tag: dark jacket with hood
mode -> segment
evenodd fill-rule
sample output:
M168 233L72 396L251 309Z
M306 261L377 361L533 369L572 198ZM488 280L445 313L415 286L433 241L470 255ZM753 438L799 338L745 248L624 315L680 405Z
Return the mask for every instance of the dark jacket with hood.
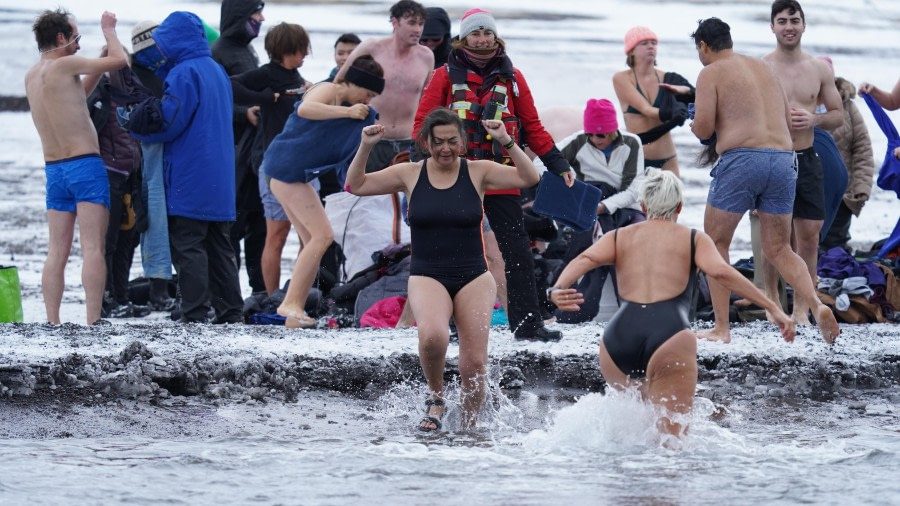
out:
M143 142L164 142L164 176L168 214L197 220L220 222L235 220L234 150L223 146L234 146L231 122L233 97L231 83L220 65L212 59L201 20L190 12L174 12L163 21L153 34L153 39L166 59L166 64L156 72L164 81L164 94L161 100L161 109L164 126L161 131L145 135L133 134Z
M436 69L447 63L451 48L451 22L447 13L444 9L437 7L430 7L426 9L426 19L423 31L422 38L431 39L435 39L439 37L443 37L442 43L433 50L434 58L434 68Z
M223 66L228 76L234 76L255 69L259 66L259 57L250 43L258 34L258 26L256 34L248 25L252 14L263 7L264 3L258 0L223 0L221 5L220 26L220 35L211 46L212 56L214 60ZM234 137L236 141L240 140L249 123L246 118L247 106L234 106Z

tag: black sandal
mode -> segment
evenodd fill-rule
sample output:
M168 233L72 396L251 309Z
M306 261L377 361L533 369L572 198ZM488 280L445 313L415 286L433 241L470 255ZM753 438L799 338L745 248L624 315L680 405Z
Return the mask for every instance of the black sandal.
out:
M442 427L441 419L443 415L443 409L442 411L441 418L435 417L428 414L432 406L439 406L443 407L445 404L442 399L430 399L430 398L425 401L426 407L426 415L420 420L418 428L423 432L434 432L440 430ZM434 428L423 427L422 423L430 423L434 425Z

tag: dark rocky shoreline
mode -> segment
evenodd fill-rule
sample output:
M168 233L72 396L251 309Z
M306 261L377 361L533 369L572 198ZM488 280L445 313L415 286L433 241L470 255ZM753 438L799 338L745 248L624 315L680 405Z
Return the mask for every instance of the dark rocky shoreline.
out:
M323 354L314 350L301 354L287 347L284 353L266 351L230 353L209 345L202 338L220 336L224 342L235 330L282 340L281 328L199 326L195 329L163 325L113 326L99 329L70 324L55 327L44 324L10 324L11 330L26 341L30 335L43 334L73 349L51 359L18 359L14 346L4 345L0 335L0 402L28 398L39 404L55 398L99 396L108 399L133 399L151 401L179 396L201 399L243 399L296 401L300 392L312 390L335 392L373 398L400 383L423 381L415 351L389 351L382 355L352 351ZM890 388L900 385L900 354L876 353L858 357L850 352L781 357L760 352L738 353L724 345L713 352L701 351L698 360L702 395L714 400L733 397L798 396L827 400L848 391ZM593 353L522 348L492 352L492 376L504 390L554 388L600 391L606 388ZM79 352L80 343L120 336L126 328L128 345L99 354L94 351ZM167 349L171 341L195 342L184 334L199 336L196 349ZM447 357L446 380L454 381L458 375L456 357ZM890 339L893 333L889 330L884 333Z

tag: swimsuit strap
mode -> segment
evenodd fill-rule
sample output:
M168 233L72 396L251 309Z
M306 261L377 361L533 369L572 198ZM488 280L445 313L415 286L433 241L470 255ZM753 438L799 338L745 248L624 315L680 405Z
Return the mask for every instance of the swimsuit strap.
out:
M641 95L650 105L654 105L654 102L651 102L648 97L642 90L639 83L639 80L636 74L636 71L632 67L633 76L635 77L636 89ZM656 77L658 84L660 83L659 76L654 68L654 76Z
M696 269L695 258L694 260L696 248L695 243L696 230L691 228L691 234L690 238L691 242L691 264L690 269L693 273Z

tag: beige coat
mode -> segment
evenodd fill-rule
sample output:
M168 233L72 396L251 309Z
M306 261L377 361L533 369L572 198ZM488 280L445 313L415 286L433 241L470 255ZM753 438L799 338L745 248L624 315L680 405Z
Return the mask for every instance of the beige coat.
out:
M856 90L854 85L845 79L839 77L834 80L842 98L844 120L844 124L831 132L849 173L849 180L846 192L843 198L844 203L857 217L871 194L875 169L874 161L870 138L865 124L859 109L853 101L856 96Z

